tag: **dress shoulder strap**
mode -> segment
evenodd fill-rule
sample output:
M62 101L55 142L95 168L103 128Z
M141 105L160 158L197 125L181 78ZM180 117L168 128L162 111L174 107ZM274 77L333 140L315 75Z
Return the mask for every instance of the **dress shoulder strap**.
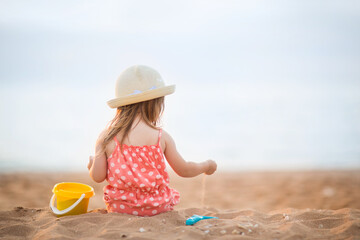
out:
M113 139L115 141L116 145L120 145L120 144L117 138L116 137L115 135Z
M159 132L158 140L158 144L156 145L160 145L160 142L162 134L162 129L160 129Z

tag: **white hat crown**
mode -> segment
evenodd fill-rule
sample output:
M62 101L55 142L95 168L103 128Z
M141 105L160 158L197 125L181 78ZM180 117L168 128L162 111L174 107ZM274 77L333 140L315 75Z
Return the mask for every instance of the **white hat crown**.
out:
M155 70L147 66L141 65L137 65L130 67L123 71L117 79L115 89L115 97L123 97L128 95L140 93L149 90L159 88L165 86L164 82L160 74Z

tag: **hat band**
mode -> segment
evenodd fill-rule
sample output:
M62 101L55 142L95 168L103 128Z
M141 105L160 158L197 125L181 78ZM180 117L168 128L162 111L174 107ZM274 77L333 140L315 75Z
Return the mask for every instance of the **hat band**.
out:
M128 96L142 93L143 91L139 90L134 90L133 93L126 95ZM152 90L158 88L155 86L153 86L149 89L144 91L146 91Z

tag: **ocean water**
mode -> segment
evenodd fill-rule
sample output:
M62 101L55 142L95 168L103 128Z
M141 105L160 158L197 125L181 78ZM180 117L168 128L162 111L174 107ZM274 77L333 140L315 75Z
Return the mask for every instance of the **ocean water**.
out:
M206 86L186 83L178 84L176 93L166 97L165 113L162 120L162 125L173 137L179 151L185 160L198 162L208 159L214 159L218 164L219 170L340 169L360 168L360 99L356 88L348 87L312 86L300 85L282 86L241 84L234 81L219 86L210 84ZM98 135L112 117L115 111L106 106L106 101L113 97L112 86L94 86L80 87L75 84L66 84L58 86L47 86L43 84L10 85L1 88L1 105L0 171L27 170L53 171L60 170L85 170L89 155L94 154L94 145Z

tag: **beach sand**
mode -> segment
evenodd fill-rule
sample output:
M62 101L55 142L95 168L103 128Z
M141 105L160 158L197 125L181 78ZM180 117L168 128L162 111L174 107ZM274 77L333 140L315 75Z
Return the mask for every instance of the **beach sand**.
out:
M360 239L360 170L353 171L319 171L297 172L220 172L211 176L191 178L181 178L171 173L171 185L181 193L181 202L173 211L150 217L138 217L124 214L106 213L102 197L102 188L105 184L99 184L92 181L86 173L0 173L0 238L7 239L159 239L349 239ZM52 188L57 182L72 181L85 183L94 187L96 195L90 199L89 213L75 216L55 217L48 208ZM192 226L185 226L185 220L194 214L215 216L219 219L203 220Z

